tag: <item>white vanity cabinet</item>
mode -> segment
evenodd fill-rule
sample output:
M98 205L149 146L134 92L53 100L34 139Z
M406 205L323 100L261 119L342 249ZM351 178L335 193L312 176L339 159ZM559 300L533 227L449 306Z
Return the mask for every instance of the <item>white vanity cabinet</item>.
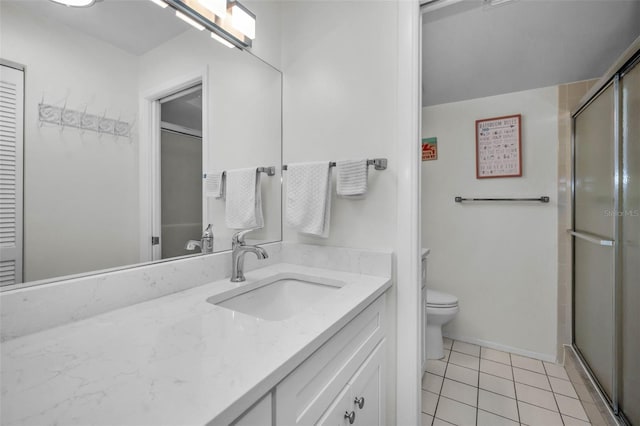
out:
M384 417L384 361L385 357L384 320L384 297L380 297L365 309L277 385L275 389L275 424L284 426L301 425L353 425L373 426L382 424ZM360 403L362 397L364 402Z

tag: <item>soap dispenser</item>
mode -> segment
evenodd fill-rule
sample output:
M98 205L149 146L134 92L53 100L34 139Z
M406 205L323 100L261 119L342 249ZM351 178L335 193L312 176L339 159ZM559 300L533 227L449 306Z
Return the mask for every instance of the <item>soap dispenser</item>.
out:
M201 238L201 250L202 254L206 254L213 253L214 245L214 236L212 227L209 223L203 234Z

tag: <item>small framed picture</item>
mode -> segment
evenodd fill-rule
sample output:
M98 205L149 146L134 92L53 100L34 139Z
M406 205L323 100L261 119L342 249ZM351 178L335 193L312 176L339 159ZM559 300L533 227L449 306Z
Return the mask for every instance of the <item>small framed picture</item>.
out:
M476 179L508 177L522 177L521 136L521 114L476 120Z

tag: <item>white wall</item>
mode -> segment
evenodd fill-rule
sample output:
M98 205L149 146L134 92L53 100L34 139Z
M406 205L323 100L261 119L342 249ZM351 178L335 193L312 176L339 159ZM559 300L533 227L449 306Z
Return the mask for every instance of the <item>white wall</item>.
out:
M311 161L385 157L389 159L389 169L377 172L371 167L369 173L369 192L364 200L348 200L336 198L334 185L329 238L325 239L301 235L285 226L284 231L285 240L345 247L372 248L389 248L395 246L396 218L396 186L395 137L397 36L393 27L397 5L393 2L380 1L362 2L341 1L337 2L287 2L283 9L283 33L284 109L284 163Z
M461 312L444 330L451 336L555 360L557 324L557 206L555 196L557 191L558 121L558 92L556 87L550 87L423 108L423 137L438 137L438 160L422 162L422 246L432 248L428 268L428 287L457 295ZM523 177L476 180L474 120L522 113L522 141ZM467 197L524 197L551 196L550 204L532 203L501 204L497 203L458 204L453 201L456 195Z
M44 99L45 103L63 106L65 101L68 108L78 110L86 109L88 113L134 122L137 112L137 58L109 45L65 27L23 12L11 3L3 2L0 20L2 29L1 50L3 58L25 65L25 216L24 227L25 281L29 281L124 265L138 262L137 237L138 198L137 175L137 138L120 138L68 128L61 132L59 127L50 125L38 126L38 104Z
M278 166L281 160L281 73L258 58L237 49L230 49L211 39L207 32L190 29L179 36L143 55L140 59L140 92L142 93L188 74L207 68L209 85L207 93L203 93L203 100L209 104L209 116L204 118L209 126L203 126L203 143L207 144L208 153L207 162L208 171L260 166ZM262 174L262 195L265 226L262 230L253 232L247 238L269 241L281 240L281 206L280 169L276 175L271 177ZM224 215L225 205L224 200L207 199L209 210L204 226L209 223L213 224L216 251L230 249L231 237L234 230L226 229ZM274 28L273 33L267 33L268 23L261 20L262 32L267 40L275 44L279 37L279 27ZM264 50L269 56L280 58L272 50ZM277 9L276 3L268 3L261 8L268 6ZM255 50L260 51L258 42Z
M397 113L398 3L389 1L315 1L311 2L285 2L282 11L282 67L284 74L284 163L383 157L389 158L389 168L384 171L376 171L371 167L369 173L369 192L363 200L348 200L336 198L334 185L331 213L330 236L326 239L301 235L283 225L284 240L311 244L372 249L395 249L397 233L396 209L397 191ZM396 394L395 344L396 292L395 287L388 293L387 400L387 424L396 424L395 400Z

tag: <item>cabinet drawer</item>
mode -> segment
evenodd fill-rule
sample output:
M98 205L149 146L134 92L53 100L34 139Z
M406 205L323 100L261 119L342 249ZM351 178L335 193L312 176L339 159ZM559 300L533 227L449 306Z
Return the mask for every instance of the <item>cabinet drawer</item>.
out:
M315 424L331 404L344 389L350 379L384 337L384 296L381 296L350 322L314 353L276 387L276 425L306 425Z
M351 424L358 426L383 426L385 397L384 390L384 371L385 341L383 340L349 381L347 386L342 390L336 399L322 416L316 426L347 426Z

